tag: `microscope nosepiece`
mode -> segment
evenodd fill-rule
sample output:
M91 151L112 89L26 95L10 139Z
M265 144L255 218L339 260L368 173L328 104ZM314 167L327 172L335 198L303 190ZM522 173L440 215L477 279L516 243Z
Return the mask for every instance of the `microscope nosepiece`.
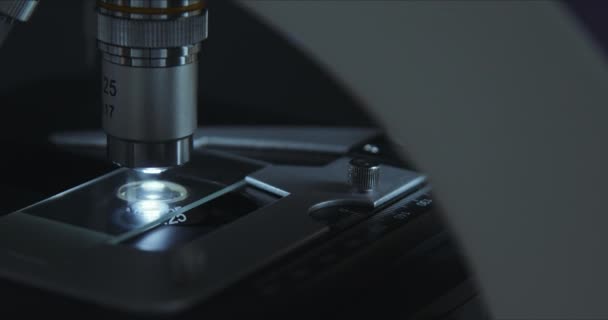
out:
M110 160L122 166L134 168L160 167L164 168L181 165L189 161L192 148L192 137L197 125L198 54L200 50L200 44L207 36L207 11L202 0L159 0L151 1L99 0L98 5L98 47L102 54L102 117L103 127L107 135L107 149Z

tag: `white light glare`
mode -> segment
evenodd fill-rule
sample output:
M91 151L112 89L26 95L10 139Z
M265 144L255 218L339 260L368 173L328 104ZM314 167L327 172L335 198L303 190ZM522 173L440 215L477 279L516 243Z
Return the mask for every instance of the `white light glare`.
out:
M144 168L139 170L140 171L145 174L159 174L165 171L167 169L165 168Z
M134 214L148 222L154 221L160 218L165 214L169 212L169 205L161 201L147 200L144 200L133 203L131 207Z
M156 192L161 191L165 188L165 184L159 181L146 181L141 184L141 188L146 191L149 192Z

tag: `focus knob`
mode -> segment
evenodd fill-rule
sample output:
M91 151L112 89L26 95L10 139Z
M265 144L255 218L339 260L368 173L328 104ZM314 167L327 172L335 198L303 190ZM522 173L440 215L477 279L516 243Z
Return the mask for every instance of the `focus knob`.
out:
M379 182L380 174L380 164L374 161L360 158L355 158L350 161L348 167L348 182L357 192L369 192L376 188Z

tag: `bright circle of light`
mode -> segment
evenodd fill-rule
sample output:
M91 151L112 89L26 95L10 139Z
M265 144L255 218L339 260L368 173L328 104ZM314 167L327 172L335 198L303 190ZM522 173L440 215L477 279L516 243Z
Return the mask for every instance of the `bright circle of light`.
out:
M130 203L147 200L153 200L161 202L170 203L177 202L185 199L188 195L186 188L176 183L160 180L143 180L125 184L118 189L117 193L117 197Z
M167 169L165 168L142 168L144 169L136 170L145 174L159 174L165 171Z

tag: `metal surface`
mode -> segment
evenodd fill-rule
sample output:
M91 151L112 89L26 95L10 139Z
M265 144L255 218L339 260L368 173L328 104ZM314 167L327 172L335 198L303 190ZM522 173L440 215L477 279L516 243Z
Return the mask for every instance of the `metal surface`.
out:
M201 1L113 1L106 0L98 2L98 33L97 37L99 49L104 53L103 58L114 63L125 65L143 67L166 67L186 64L194 62L199 51L198 44L207 37L207 13ZM181 14L177 16L170 14L163 14L164 10L183 10L188 16ZM139 10L146 13L132 13Z
M171 18L187 17L200 14L206 7L204 0L102 0L97 4L101 13L123 18L150 20L163 20Z
M110 55L125 57L144 59L161 59L180 56L192 55L200 52L200 44L196 44L192 46L179 47L173 48L134 48L114 46L104 43L99 43L98 46L101 50Z
M120 165L131 168L163 168L181 165L188 162L190 159L192 147L192 136L170 141L162 142L143 143L126 140L107 135L107 147L108 157Z
M175 312L199 302L215 294L305 246L314 244L333 231L332 226L311 217L310 212L316 209L351 203L377 207L413 193L424 184L425 176L397 167L383 165L383 179L372 193L353 193L344 176L351 158L344 156L324 166L268 165L246 159L213 154L202 149L193 156L191 165L173 169L176 175L190 177L197 181L208 179L227 179L230 186L219 191L224 192L235 186L244 186L276 195L271 202L221 227L180 244L167 251L142 251L123 242L141 234L144 230L137 229L135 234L114 236L110 239L87 234L86 230L53 222L34 228L28 228L29 224L45 220L24 218L27 209L12 215L13 220L0 220L0 228L10 228L15 221L20 223L14 231L0 232L0 273L10 278L118 309L142 312ZM330 151L343 154L378 134L377 130L350 128L259 128L206 128L200 131L201 135L229 138L237 142L239 137L257 141L259 146L274 149L279 148ZM51 238L65 229L70 236L44 245L45 253L36 248L40 236ZM80 142L89 141L86 145L99 149L104 145L97 142L99 135L84 136ZM180 211L186 215L198 206L199 200ZM86 209L76 214L89 222ZM122 184L118 183L108 196L113 197ZM407 234L418 241L420 230ZM73 199L67 192L55 198ZM200 223L188 217L185 223ZM217 159L198 162L200 157ZM104 194L98 198L104 202Z
M99 14L98 17L98 40L107 43L119 46L128 47L151 48L164 48L179 47L184 45L197 43L203 40L207 37L207 15L203 14L190 17L172 20L161 20L155 21L145 20L125 19Z
M218 126L202 128L196 131L194 147L210 146L257 149L262 150L283 150L300 151L321 152L339 154L345 153L356 144L378 135L380 131L373 128L343 127L339 128L331 127L316 127L254 126Z
M112 63L126 66L143 67L162 67L177 66L192 63L197 61L200 50L200 44L173 48L134 48L115 46L102 42L98 42L98 48L103 52L102 57L105 60Z
M270 149L281 150L319 152L337 154L343 154L355 145L378 135L379 131L372 128L343 127L339 128L315 127L300 127L260 126L256 127L226 126L206 126L195 131L194 138L194 148L209 147L231 147L254 148L260 150L266 150ZM78 132L64 132L55 134L50 137L50 142L59 146L67 148L89 148L94 149L106 147L106 136L101 131L80 131Z
M348 165L348 173L347 171L348 182L357 192L366 192L371 191L379 185L380 173L380 164L374 161L356 158L350 161Z
M98 43L100 49L102 48L102 60L120 65L134 67L146 67L150 68L169 67L179 66L189 64L198 61L198 45L167 49L149 48L126 48L113 46L102 43ZM107 52L103 50L119 53L115 55Z
M103 83L110 83L108 90L109 94L103 94L104 111L103 120L104 131L113 138L108 138L108 155L111 161L129 167L140 167L144 165L159 167L168 167L182 164L188 161L192 146L192 136L196 128L197 112L197 63L167 68L136 68L118 65L103 61ZM176 142L188 138L189 143ZM111 82L115 82L115 89L111 88Z
M34 10L38 4L38 0L2 0L0 3L0 13L10 17L13 19L24 22L28 20L34 11Z
M118 5L136 8L174 8L183 7L201 2L201 0L100 0L103 2L109 4Z
M351 187L347 182L344 176L351 159L347 157L343 157L325 166L321 167L310 167L281 165L269 166L246 177L247 182L259 188L278 195L285 196L293 194L306 194L307 199L304 203L292 202L293 210L316 210L325 206L338 205L365 205L375 207L380 206L409 190L413 189L421 185L426 181L426 177L415 172L386 165L382 166L385 177L371 193L353 193Z
M202 1L121 1L103 0L98 2L98 48L102 51L103 95L103 126L108 136L108 155L113 162L130 167L152 166L157 167L170 167L188 162L192 146L192 136L196 127L197 115L198 55L201 41L207 37L207 12Z
M196 129L197 111L197 63L168 68L135 68L117 65L104 61L102 65L103 75L102 82L108 82L108 88L101 88L109 93L103 95L104 110L103 121L103 127L107 134L119 138L142 142L159 142L177 139L192 135Z
M126 310L142 312L171 312L191 306L229 286L262 267L329 232L328 226L311 218L307 211L316 204L325 203L337 196L340 199L349 198L350 191L326 184L327 171L333 169L346 169L342 165L347 163L341 160L332 166L301 171L296 167L270 166L253 175L261 179L290 174L293 178L289 185L282 184L277 187L291 191L288 196L236 220L228 225L170 251L146 252L123 245L115 245L116 240L90 236L86 230L58 223L49 223L53 228L40 227L28 228L30 222L25 220L17 231L0 233L2 247L0 251L0 272L5 276L108 306ZM360 199L364 201L394 198L396 190L405 195L419 185L420 177L414 173L396 169L393 173L405 184L385 184L370 198ZM33 233L51 237L73 229L72 236L61 241L46 244L44 252L40 252L36 242L16 241L27 235L34 239ZM201 263L188 274L188 281L182 281L182 268L177 268L178 275L171 272L175 264L181 265L191 253L196 253ZM11 228L13 222L8 218L0 219L0 228ZM229 167L213 167L208 172L231 169ZM15 213L6 217L19 218L27 215L22 213ZM80 237L93 240L79 241ZM78 259L69 259L77 254ZM255 181L248 178L247 183ZM108 240L104 245L99 242Z

